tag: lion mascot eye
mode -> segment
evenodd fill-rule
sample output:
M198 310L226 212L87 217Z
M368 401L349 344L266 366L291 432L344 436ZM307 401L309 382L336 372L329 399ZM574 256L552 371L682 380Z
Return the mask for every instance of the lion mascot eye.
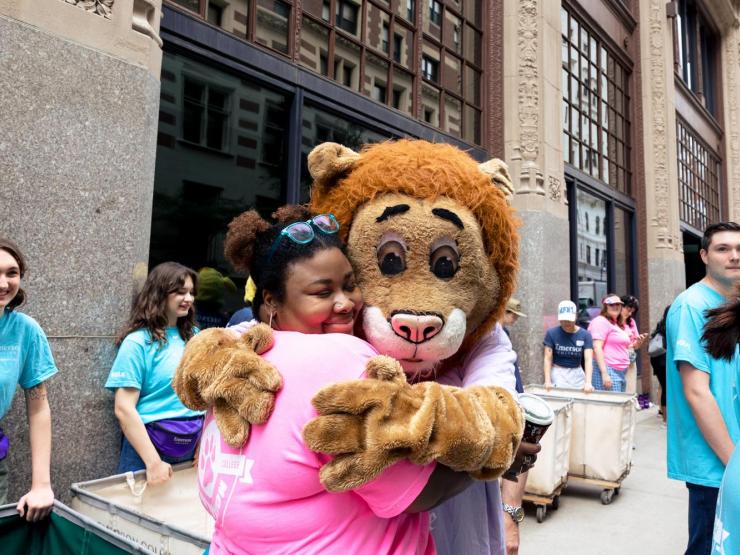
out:
M400 242L393 240L389 240L378 247L377 253L378 265L383 275L396 275L402 273L406 268L406 252L404 247Z
M441 279L450 279L456 274L459 269L459 264L460 258L459 254L455 248L449 245L443 245L434 249L430 255L430 269L435 276Z

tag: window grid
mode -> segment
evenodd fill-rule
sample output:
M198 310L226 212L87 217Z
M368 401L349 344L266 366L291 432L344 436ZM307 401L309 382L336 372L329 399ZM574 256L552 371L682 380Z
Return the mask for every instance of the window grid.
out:
M700 231L705 229L709 225L720 220L720 158L681 117L677 115L677 130L679 197L680 217L683 222Z
M631 145L630 98L628 88L629 74L627 69L621 65L591 30L564 8L561 8L561 72L563 99L562 108L562 137L563 157L565 162L626 194L631 194Z
M294 0L240 0L230 12L222 12L221 27L241 38L261 45L343 85L474 144L482 144L482 58L483 40L481 3L473 0L304 0L299 23ZM166 0L207 20L212 0ZM436 71L424 71L423 57L418 57L417 42L422 42L424 52L434 52L427 59L436 62ZM292 30L300 23L301 38L294 38ZM285 13L289 14L286 22L274 12ZM277 41L267 30L281 33ZM420 101L417 105L414 91L421 91ZM417 19L422 22L422 28L417 27Z

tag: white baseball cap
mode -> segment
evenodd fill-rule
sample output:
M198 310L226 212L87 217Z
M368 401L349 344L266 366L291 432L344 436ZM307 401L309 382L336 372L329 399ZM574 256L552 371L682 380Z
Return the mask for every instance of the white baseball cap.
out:
M577 309L575 303L569 300L565 300L560 302L558 306L558 321L569 321L574 322L576 321Z

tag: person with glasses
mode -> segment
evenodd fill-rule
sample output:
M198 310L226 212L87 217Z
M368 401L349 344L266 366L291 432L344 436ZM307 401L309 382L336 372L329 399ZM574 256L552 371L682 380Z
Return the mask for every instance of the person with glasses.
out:
M430 554L435 552L426 512L473 483L468 473L453 471L439 463L416 465L404 459L388 467L370 481L349 491L328 492L325 488L326 470L321 468L334 459L306 448L303 437L304 428L317 414L311 400L323 386L364 377L367 363L378 354L369 344L351 335L364 303L338 232L339 225L331 213L311 217L300 207L284 207L274 215L279 224L271 226L254 211L243 214L230 224L225 247L226 257L241 271L249 271L256 285L254 314L273 329L274 346L262 355L282 375L282 385L266 424L252 427L249 435L230 442L219 429L213 409L207 413L198 467L201 501L217 522L210 550L211 554L259 552L284 553L357 553ZM186 398L188 386L175 378L175 386L182 398ZM197 350L196 342L187 349Z

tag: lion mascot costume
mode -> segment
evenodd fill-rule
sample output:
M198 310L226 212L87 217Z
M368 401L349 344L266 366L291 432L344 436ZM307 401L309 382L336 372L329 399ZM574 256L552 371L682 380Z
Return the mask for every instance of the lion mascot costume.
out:
M433 459L456 470L465 470L481 480L495 480L511 465L521 437L524 418L507 389L513 390L513 351L498 322L514 289L518 260L517 224L506 197L513 191L505 164L495 159L481 165L456 147L417 140L400 140L368 145L359 153L334 143L319 144L307 158L313 180L310 209L313 214L332 213L338 219L365 303L360 334L379 352L399 361L407 377L395 375L390 368L368 372L368 379L331 385L313 399L319 416L305 428L304 437L310 449L336 457L321 470L321 481L329 491L341 491L364 484L401 457L421 465ZM190 341L172 384L185 404L193 409L211 409L226 442L240 446L247 440L250 425L267 421L281 382L278 372L257 355L270 347L269 330L263 324L239 336L217 329L203 331ZM499 482L480 482L438 508L433 530L440 552L460 552L461 523L470 519L482 521L479 527L464 524L465 533L478 536L466 541L467 553L503 553ZM238 269L248 270L252 253L239 248L238 218L231 224L226 246L226 255ZM367 400L391 383L408 390L411 401L398 402L397 389L386 390L389 401L380 406Z

